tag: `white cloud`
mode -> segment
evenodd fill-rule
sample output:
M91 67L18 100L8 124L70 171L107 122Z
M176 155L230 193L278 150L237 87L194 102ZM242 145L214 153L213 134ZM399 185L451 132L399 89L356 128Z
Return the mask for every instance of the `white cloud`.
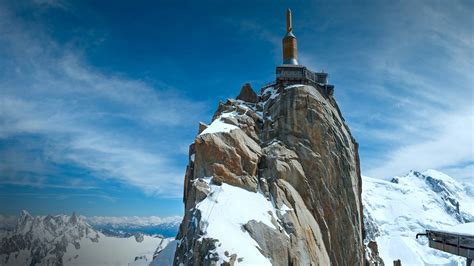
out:
M370 176L383 177L390 175L396 175L407 171L407 169L428 169L432 168L441 169L448 168L466 162L472 161L474 157L474 138L473 133L474 116L471 112L466 114L456 114L458 116L438 117L440 123L433 126L431 137L422 138L418 143L410 143L399 147L388 153L383 163L379 166L368 170L367 173ZM458 176L460 178L465 176Z
M158 216L93 216L84 218L88 221L87 222L95 226L105 226L110 225L115 227L126 226L144 227L145 226L156 226L170 224L175 226L179 225L182 220L181 216L160 217Z
M168 197L181 197L181 186L184 170L180 164L173 161L173 156L186 156L182 153L184 140L180 139L181 131L191 129L205 110L204 104L184 97L175 89L165 85L153 87L142 81L112 74L104 74L87 63L81 56L80 51L76 51L70 46L56 43L44 33L39 26L24 25L22 21L9 14L7 9L0 8L1 53L8 55L0 66L8 71L0 77L0 139L6 141L26 135L38 136L43 141L41 155L47 160L58 163L72 163L90 170L98 177L115 179L137 187L148 193ZM45 165L32 168L28 161L29 157L22 154L30 151L18 146L7 164L0 164L0 168L11 172L36 171L41 175ZM49 180L45 178L34 179L14 175L15 180L2 178L3 183L22 182L26 185L67 187L71 184L48 184ZM59 3L55 1L45 1L50 4Z
M449 167L448 167L441 169L444 172L451 176L456 177L466 184L474 184L474 161L471 161L464 165L460 165Z
M376 60L373 64L383 77L401 85L402 91L392 91L390 97L396 101L404 101L398 113L385 114L390 118L396 117L399 121L386 128L392 135L400 137L399 144L394 149L390 149L383 157L384 161L373 167L368 169L367 174L374 176L384 176L401 174L411 169L416 169L420 170L430 168L443 169L463 164L474 160L474 130L473 96L474 58L472 52L474 48L472 27L464 24L469 12L461 11L457 8L452 9L434 8L429 5L422 5L419 19L413 25L414 29L399 29L399 33L396 37L404 42L403 46L384 54L375 54ZM402 62L413 62L413 58L421 58L417 63L420 69L416 70ZM424 50L434 49L430 46L436 47L434 56ZM416 33L415 37L407 35ZM425 47L421 44L429 42Z
M447 6L443 3L429 2L398 2L388 6L375 5L370 7L364 12L351 14L348 18L339 18L338 22L342 24L363 25L370 20L371 27L356 27L360 37L334 42L336 47L351 47L351 53L342 52L343 58L335 56L327 64L334 70L328 69L336 85L336 94L351 128L360 142L365 156L361 158L364 173L369 176L382 177L404 174L412 169L419 170L430 168L441 169L454 169L474 160L474 112L473 108L474 74L474 34L472 26L472 7L461 2ZM317 69L322 60L303 52L302 55L312 68ZM463 170L460 174L459 178L466 177L467 171ZM343 76L348 75L347 70L351 79L345 80ZM344 80L342 87L337 80Z
M474 160L474 114L473 105L474 57L472 52L474 48L472 27L465 24L470 13L458 7L445 9L425 4L416 9L421 11L411 29L404 28L389 30L398 40L403 40L403 46L392 46L390 51L374 54L373 69L382 76L377 82L397 84L396 88L402 91L384 91L389 95L391 104L403 102L397 113L385 113L387 119L392 119L392 127L383 128L388 134L402 138L397 141L397 145L388 150L380 162L369 167L366 174L374 176L384 176L401 174L411 169L420 170L430 168L443 169L460 165ZM409 36L415 32L417 36Z

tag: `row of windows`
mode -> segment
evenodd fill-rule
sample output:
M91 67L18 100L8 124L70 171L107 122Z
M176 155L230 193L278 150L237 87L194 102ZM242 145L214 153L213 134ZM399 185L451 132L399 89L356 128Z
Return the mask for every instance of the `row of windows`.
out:
M326 84L327 82L327 73L315 73L303 68L299 69L278 69L277 72L277 78L301 78L301 79L305 78L313 82Z

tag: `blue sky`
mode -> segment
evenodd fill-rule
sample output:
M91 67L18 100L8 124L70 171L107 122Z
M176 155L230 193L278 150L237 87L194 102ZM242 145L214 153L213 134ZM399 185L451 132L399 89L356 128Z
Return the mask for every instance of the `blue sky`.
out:
M327 70L343 115L360 145L363 174L383 178L403 174L412 169L423 170L429 168L441 170L464 182L472 182L474 167L473 115L474 63L473 1L357 1L236 1L113 1L36 0L32 1L1 1L0 6L0 213L16 214L23 208L37 214L78 212L85 215L182 215L182 183L187 161L187 150L196 133L198 121L209 121L219 101L237 95L243 83L250 82L255 89L274 79L275 66L281 63L281 39L285 32L285 9L292 7L294 30L299 42L300 62L314 70Z

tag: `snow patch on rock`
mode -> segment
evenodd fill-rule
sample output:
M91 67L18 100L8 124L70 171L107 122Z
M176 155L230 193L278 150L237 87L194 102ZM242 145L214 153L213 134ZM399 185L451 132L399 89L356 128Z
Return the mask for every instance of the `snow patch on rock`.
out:
M223 113L220 117L216 119L202 132L199 135L209 134L221 132L229 132L232 130L238 129L238 127L237 126L226 123L221 119L227 117L232 117L236 115L235 113Z
M232 254L238 254L238 258L242 258L242 263L249 262L255 263L255 265L271 265L270 260L262 255L259 250L257 242L243 229L243 225L252 220L263 223L273 229L277 229L271 220L276 218L275 209L271 202L266 199L261 193L254 193L222 182L222 186L210 185L211 191L208 197L199 203L196 208L200 210L202 214L202 221L207 224L203 238L209 238L218 239L217 250L220 259L219 263L225 262L222 260Z
M293 85L292 85L285 87L285 90L290 89L301 87L306 86L302 84L295 84Z
M158 266L173 265L174 258L177 245L181 242L178 240L173 240L162 250L160 251L150 264L150 266Z

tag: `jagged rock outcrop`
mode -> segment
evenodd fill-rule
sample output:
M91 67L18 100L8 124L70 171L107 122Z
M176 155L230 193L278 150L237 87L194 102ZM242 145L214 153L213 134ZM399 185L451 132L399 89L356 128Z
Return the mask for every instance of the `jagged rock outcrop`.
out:
M185 214L177 237L180 241L175 254L174 264L197 265L232 265L240 262L279 265L360 265L364 263L363 230L361 196L362 187L359 163L358 146L344 120L333 97L325 93L323 89L305 85L267 87L257 99L242 97L219 104L211 125L201 129L190 149L189 163L186 171L184 191ZM244 86L240 94L251 95L248 91L249 86Z
M240 100L251 103L257 103L258 99L258 97L256 93L254 91L249 83L246 83L241 89L241 90L240 94L235 98L238 100Z
M384 266L385 265L383 260L380 257L378 249L378 245L376 241L369 241L365 247L366 256L366 260L368 265L380 266Z

